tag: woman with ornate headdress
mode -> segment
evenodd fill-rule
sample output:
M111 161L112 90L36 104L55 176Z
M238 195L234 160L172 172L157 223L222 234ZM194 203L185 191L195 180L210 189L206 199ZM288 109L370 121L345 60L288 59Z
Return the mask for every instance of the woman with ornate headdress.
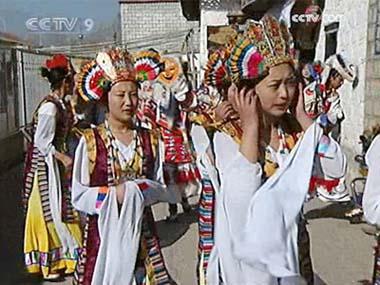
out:
M26 208L26 218L24 244L25 261L28 272L42 274L44 278L49 280L59 278L61 274L72 274L75 268L79 250L81 246L81 233L79 225L79 217L71 205L68 181L65 179L71 174L72 160L67 154L67 137L72 125L72 113L69 105L63 98L72 92L73 76L69 60L66 56L59 54L46 61L46 66L41 68L42 76L49 80L51 93L42 100L34 114L32 124L32 141L28 146L25 170L24 204Z
M340 102L340 96L337 90L346 82L353 83L353 88L357 82L357 73L356 66L350 63L340 54L335 54L330 56L323 65L318 62L306 65L309 71L305 73L311 77L311 82L305 87L304 92L305 109L308 115L312 118L316 118L322 113L328 114L330 121L337 127L337 131L333 131L333 137L339 142L340 130L339 125L344 119L344 112ZM304 71L303 76L305 77Z
M331 135L337 142L340 142L341 128L341 124L345 117L343 108L341 105L341 96L337 90L346 82L353 83L353 87L357 82L357 73L356 66L350 63L340 54L334 54L328 58L323 65L319 62L312 64L308 64L308 72L303 72L303 76L308 75L311 77L311 81L303 90L306 114L313 119L317 118L323 113L330 123ZM350 201L350 196L343 177L340 179L331 179L320 181L314 181L315 192L316 196L323 201L334 202L346 202Z
M167 192L164 185L151 179L158 177L157 155L157 139L154 131L143 128L136 116L138 101L138 86L132 59L127 50L113 49L107 52L100 52L95 59L83 67L80 74L79 93L87 100L100 100L108 105L108 113L105 123L95 128L86 130L79 143L75 156L72 191L73 204L78 210L87 214L87 220L83 252L81 253L75 276L75 284L93 285L114 284L170 284L170 279L165 266L154 224L154 220L150 205L158 201L167 201Z
M143 115L152 126L160 131L163 154L162 158L163 162L163 170L165 183L171 195L169 201L169 212L168 221L177 221L178 209L177 203L181 203L183 208L184 212L188 212L192 209L186 198L193 195L197 192L200 175L195 162L195 155L192 150L192 143L189 134L189 121L186 113L183 107L191 105L191 101L192 97L187 95L189 92L188 82L185 77L181 64L177 58L171 57L160 57L158 53L153 50L138 52L135 65L139 72L139 77L143 86L144 106Z
M232 83L225 94L224 105L221 100L212 108L206 108L201 121L207 126L216 128L212 143L217 173L209 172L220 184L215 196L215 210L213 214L213 245L207 268L207 284L299 284L303 282L299 276L305 277L308 284L313 284L313 276L309 254L309 242L304 220L302 216L302 207L307 197L311 179L338 178L345 176L346 160L338 145L328 134L328 128L322 128L318 122L327 120L323 117L314 123L306 114L303 103L302 88L296 77L296 65L291 38L287 27L270 16L266 16L259 22L250 22L244 34L236 40L227 59L219 62L225 64L228 77Z

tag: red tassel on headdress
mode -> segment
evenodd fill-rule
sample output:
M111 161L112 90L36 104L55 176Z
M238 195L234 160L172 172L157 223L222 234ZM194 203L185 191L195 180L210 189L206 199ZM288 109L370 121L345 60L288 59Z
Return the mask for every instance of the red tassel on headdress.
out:
M65 55L61 54L55 54L52 59L50 59L46 60L46 66L48 69L59 68L68 69L69 61L67 57Z

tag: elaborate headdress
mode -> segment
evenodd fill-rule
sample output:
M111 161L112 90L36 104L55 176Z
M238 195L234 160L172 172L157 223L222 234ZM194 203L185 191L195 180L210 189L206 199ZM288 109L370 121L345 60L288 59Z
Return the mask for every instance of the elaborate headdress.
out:
M228 67L232 81L235 82L246 79L255 79L266 74L270 68L283 63L295 64L295 52L291 35L285 23L281 23L272 16L266 16L259 22L254 21L250 22L246 31L237 41L235 47L231 50L231 55L227 62Z
M136 77L139 82L147 81L151 81L156 79L161 71L162 71L163 67L162 63L159 61L161 60L160 55L157 51L152 49L145 51L140 51L134 54L134 64L136 72Z
M346 80L353 83L357 75L356 65L350 63L346 60L345 60L341 54L336 54L331 56L327 59L325 64L327 69L329 70L332 68L336 69L341 76Z
M98 100L110 90L111 86L121 81L136 81L136 74L131 56L126 50L118 49L112 49L106 52L99 52L96 58L83 66L79 75L78 90L80 95L85 101L94 100Z
M221 47L210 54L205 70L204 77L204 82L206 85L213 86L219 89L229 85L231 81L226 64L228 59L230 55L230 51L225 47Z

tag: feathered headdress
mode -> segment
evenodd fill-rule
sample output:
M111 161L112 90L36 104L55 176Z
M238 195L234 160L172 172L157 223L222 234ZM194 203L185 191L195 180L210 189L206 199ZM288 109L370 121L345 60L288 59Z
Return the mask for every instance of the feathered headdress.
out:
M118 49L112 49L106 52L100 52L95 59L84 65L81 69L78 80L78 92L85 101L94 100L99 100L106 93L110 90L111 86L121 81L136 81L136 74L131 56L126 50Z
M326 67L332 69L330 68L335 68L342 77L346 80L350 82L354 82L354 81L357 76L357 69L355 65L345 60L341 54L334 54L327 59L325 63Z
M136 77L139 82L152 81L156 79L161 71L162 71L163 67L162 63L160 61L160 54L156 51L151 49L151 50L137 52L133 57L134 59L134 64L136 72Z
M214 86L218 89L222 88L229 85L231 81L228 71L226 63L230 55L230 51L225 47L221 47L210 54L208 60L205 70L204 77L204 83L210 86Z
M254 79L266 74L270 68L283 63L289 63L295 66L295 52L291 35L285 23L280 23L277 19L272 16L266 16L259 22L254 21L250 22L247 29L243 35L238 38L235 45L232 49L231 54L227 62L228 69L233 82L238 82L244 79Z

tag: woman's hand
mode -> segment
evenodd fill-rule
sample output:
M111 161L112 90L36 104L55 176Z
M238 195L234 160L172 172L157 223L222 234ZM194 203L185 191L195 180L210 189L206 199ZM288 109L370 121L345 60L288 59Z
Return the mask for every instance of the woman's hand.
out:
M248 160L253 163L257 163L259 156L259 132L260 126L259 122L260 118L260 114L258 100L257 95L255 94L253 89L247 91L244 87L239 93L235 85L232 85L228 91L228 97L234 108L239 115L242 124L243 134L241 141L240 147L240 151L246 158Z
M216 121L219 122L224 122L230 120L232 120L238 118L238 116L232 105L232 104L227 101L224 101L218 105L215 109Z
M308 117L305 110L303 92L303 88L302 83L299 83L298 90L298 95L295 101L295 103L291 109L291 111L293 115L297 120L301 126L304 132L305 131L306 131L311 124L312 126L313 121L312 119Z
M238 88L230 87L228 95L231 101L234 108L238 114L240 118L243 130L244 131L254 132L258 134L259 128L259 122L260 118L259 111L258 98L253 89L248 90L244 87L239 93L237 89Z

